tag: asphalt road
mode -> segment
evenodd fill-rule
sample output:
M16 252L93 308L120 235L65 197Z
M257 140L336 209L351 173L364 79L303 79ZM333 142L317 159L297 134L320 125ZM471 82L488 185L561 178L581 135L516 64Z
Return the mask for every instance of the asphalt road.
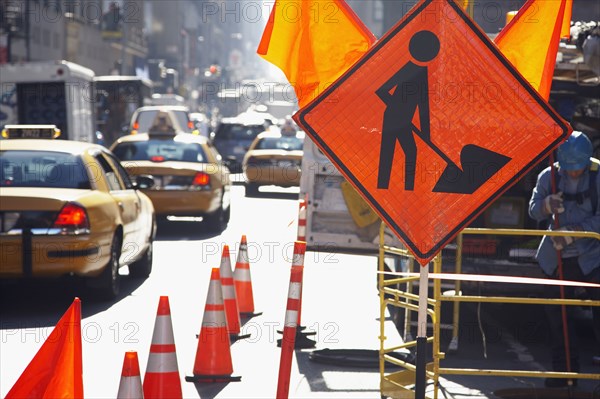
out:
M3 284L0 291L0 396L4 397L47 337L55 324L76 296L82 297L82 324L85 397L90 398L115 397L119 384L124 351L137 350L143 375L146 367L159 296L166 295L170 301L179 369L184 398L224 398L273 397L276 389L280 351L275 345L284 317L293 242L296 234L297 190L280 190L264 193L255 198L245 198L243 186L235 185L233 192L232 219L227 229L220 235L207 234L199 222L171 222L160 226L155 249L154 271L147 280L124 278L120 297L115 302L97 302L92 299L81 285L71 279L22 285ZM331 253L308 253L305 260L305 278L302 319L309 330L315 331L316 349L377 349L379 345L378 300L376 288L376 257ZM234 263L242 233L248 236L256 308L264 314L245 322L242 330L251 334L253 338L232 344L231 351L235 374L242 375L242 382L206 386L185 382L183 378L191 373L196 353L196 338L201 324L210 276L210 268L219 266L223 244L229 245ZM446 357L441 367L549 370L548 338L542 311L531 306L496 304L485 304L478 310L475 304L462 304L459 351ZM289 397L304 398L379 398L379 374L377 368L359 368L341 364L321 364L310 360L312 349L296 350ZM529 378L442 376L440 398L495 398L494 392L509 389L537 389L537 394L528 397L553 398L541 390L542 380ZM583 372L600 372L600 368L591 364L591 352L595 344L589 332L589 321L582 318L578 329L582 340L581 355ZM594 390L598 391L598 381L580 381L578 390L591 398ZM389 317L387 321L389 345L402 342ZM444 331L442 349L447 347L450 332Z

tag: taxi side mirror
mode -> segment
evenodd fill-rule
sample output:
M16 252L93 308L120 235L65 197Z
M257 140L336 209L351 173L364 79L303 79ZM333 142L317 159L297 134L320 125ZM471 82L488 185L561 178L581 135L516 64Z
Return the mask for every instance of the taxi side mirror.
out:
M133 184L134 189L148 189L153 187L154 185L154 178L150 175L139 175L135 177Z

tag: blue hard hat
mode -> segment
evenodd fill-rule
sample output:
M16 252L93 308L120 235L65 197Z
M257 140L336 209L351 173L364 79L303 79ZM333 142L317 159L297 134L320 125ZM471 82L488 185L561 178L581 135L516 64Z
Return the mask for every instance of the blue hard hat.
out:
M574 131L568 139L564 143L559 146L557 155L559 166L563 169L568 171L579 170L584 168L589 165L593 150L592 144L589 138L583 133L579 131Z

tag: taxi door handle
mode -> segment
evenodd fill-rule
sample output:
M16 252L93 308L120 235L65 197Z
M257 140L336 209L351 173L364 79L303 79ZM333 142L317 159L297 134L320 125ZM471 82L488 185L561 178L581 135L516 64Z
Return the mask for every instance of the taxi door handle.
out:
M124 211L124 207L123 202L120 202L119 200L118 205L121 211Z

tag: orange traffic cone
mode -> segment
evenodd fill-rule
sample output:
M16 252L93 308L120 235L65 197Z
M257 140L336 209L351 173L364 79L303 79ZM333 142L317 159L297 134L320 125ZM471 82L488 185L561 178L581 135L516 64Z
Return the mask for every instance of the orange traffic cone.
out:
M225 309L227 324L227 330L232 341L249 337L251 335L240 335L241 323L239 311L233 279L230 256L229 247L228 245L224 245L222 253L221 263L219 268L220 274L220 281L222 289L223 301Z
M143 399L143 391L139 365L137 351L127 351L125 354L119 389L118 390L117 399Z
M222 292L219 269L213 267L203 318L202 325L199 337L197 351L192 376L186 376L186 381L191 382L217 382L240 381L242 377L236 376L232 376L233 370L230 348L230 344Z
M143 383L143 390L145 399L158 398L182 398L182 392L175 348L174 335L172 325L169 301L167 296L161 296L159 302L148 361Z
M233 276L237 301L240 315L248 318L260 315L262 312L258 313L254 313L254 306L253 293L247 245L246 235L242 235L235 269L233 273Z

